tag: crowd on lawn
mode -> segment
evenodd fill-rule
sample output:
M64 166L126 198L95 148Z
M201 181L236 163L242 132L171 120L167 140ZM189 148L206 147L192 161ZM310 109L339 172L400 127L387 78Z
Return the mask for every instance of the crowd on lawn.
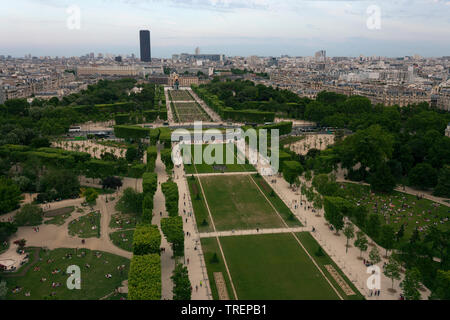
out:
M397 194L386 196L370 193L358 198L353 196L357 206L363 205L373 212L382 216L386 224L404 224L405 229L412 224L419 232L423 232L432 226L446 225L449 221L450 213L450 209L447 210L447 215L442 215L441 204L432 202L430 201L426 208L420 212L417 211L418 202L422 200L421 196L417 195L416 201L409 202L405 195ZM424 207L423 202L420 206Z

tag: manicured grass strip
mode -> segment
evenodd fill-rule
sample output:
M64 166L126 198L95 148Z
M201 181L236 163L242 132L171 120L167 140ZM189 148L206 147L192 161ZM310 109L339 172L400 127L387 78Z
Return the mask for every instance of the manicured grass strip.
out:
M41 300L50 297L50 293L54 293L53 299L64 300L97 300L114 291L114 289L121 286L122 281L127 279L130 260L113 254L85 249L56 249L51 251L45 250L40 250L40 257L42 260L28 270L24 276L16 277L5 277L8 289L7 299L18 300ZM66 283L68 276L65 272L70 265L76 265L80 267L81 271L81 290L68 290ZM22 289L17 293L12 293L12 290L17 287ZM52 282L62 284L58 287L52 287ZM104 276L108 274L113 275L109 279ZM120 266L124 266L123 270L117 270ZM29 297L25 296L27 292L31 293Z
M252 176L254 180L258 185L262 191L270 201L272 204L280 214L289 227L299 227L303 226L301 222L298 219L291 211L284 202L275 192L272 188L265 180L263 177L254 175Z
M199 178L201 180L209 207L213 216L214 222L218 231L233 230L246 230L260 228L277 228L284 226L281 220L265 198L250 179L249 175L239 175L237 176L207 176Z
M190 195L193 208L197 225L199 232L212 232L213 230L212 225L203 197L198 181L198 178L194 177L194 181L190 176L187 180L189 187Z
M238 152L237 147L233 144L218 144L209 146L205 144L201 146L202 163L196 164L194 160L194 148L200 148L200 145L194 146L195 145L186 146L186 148L190 148L185 152L190 152L191 156L191 164L185 164L185 170L186 174L193 174L197 173L200 174L217 173L228 172L226 173L235 172L256 172L255 167L249 163L248 159L246 159L245 164L238 164L237 159ZM219 164L207 164L203 156L206 154L215 157L216 154L221 148L223 156L218 159ZM227 152L231 152L234 146L234 158L233 163L227 164L227 158L226 156ZM205 154L205 148L208 148L208 150Z
M131 252L133 251L133 239L134 229L132 230L120 231L114 232L110 234L110 238L114 245L124 250Z
M77 236L81 238L88 238L95 237L100 238L100 220L101 216L100 212L92 212L90 213L70 222L68 227L69 229L69 234L72 236Z
M308 251L313 257L322 270L344 298L351 300L360 300L365 299L354 285L346 276L342 271L327 254L323 249L322 251L323 255L318 256L316 253L318 252L320 246L317 242L312 236L309 232L302 232L296 234L299 239ZM325 265L332 265L335 269L343 278L351 288L357 295L347 296L338 284L327 270L326 271Z
M49 218L51 218L44 221L44 224L52 224L57 225L59 226L64 224L66 220L70 217L75 208L74 206L69 206L71 207L67 207L49 211L44 212L44 217Z
M226 283L228 294L231 300L235 299L230 281L220 251L216 238L208 238L204 239L201 239L202 250L203 250L205 262L207 269L208 277L212 294L215 301L219 299L217 290L214 278L214 272L220 272L222 273ZM214 262L213 259L214 255L217 255L218 262Z
M332 288L296 241L292 234L275 234L269 235L225 237L220 239L239 298L243 300L334 300L339 299Z

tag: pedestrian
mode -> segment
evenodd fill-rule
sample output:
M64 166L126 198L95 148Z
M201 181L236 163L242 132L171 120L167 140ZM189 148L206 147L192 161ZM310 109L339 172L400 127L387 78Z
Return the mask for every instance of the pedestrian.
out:
M187 264L189 264L189 258L187 258Z
M198 292L198 286L196 284L196 292Z

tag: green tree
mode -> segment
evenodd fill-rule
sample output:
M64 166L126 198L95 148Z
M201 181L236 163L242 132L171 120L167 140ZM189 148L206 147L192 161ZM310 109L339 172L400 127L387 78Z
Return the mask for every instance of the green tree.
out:
M14 183L10 180L2 177L0 180L0 214L7 213L18 208L21 200L22 199L21 192L20 188Z
M347 223L346 227L345 227L343 232L347 240L346 247L346 253L348 252L349 242L349 241L355 237L354 227L353 224L349 223Z
M374 246L369 253L369 260L371 263L375 265L382 261L378 250L376 246Z
M410 185L418 188L424 190L435 187L437 183L437 173L435 169L428 163L420 163L410 171L408 176Z
M434 190L434 195L441 197L450 198L450 165L447 165L442 168L439 172L438 178L438 182L435 189Z
M380 233L381 227L381 222L378 214L374 213L369 215L368 219L366 224L367 234L375 240L376 239L377 239Z
M404 296L406 300L420 300L421 296L420 292L419 292L421 276L420 271L416 268L412 268L414 269L408 269L406 272L404 280L401 282L400 287L402 288L403 292L403 296Z
M86 202L92 205L95 205L97 199L99 195L99 194L95 189L91 188L87 188L84 192L83 195L85 198Z
M438 270L435 282L436 285L432 293L431 299L448 300L450 300L450 270Z
M186 267L181 264L177 264L174 270L171 278L174 284L173 289L173 300L181 300L186 301L191 300L191 292L192 294L191 285L189 279L187 267Z
M14 222L15 222L17 226L36 226L42 224L43 218L43 210L37 205L29 204L25 204L21 209L14 217Z
M392 290L394 287L394 280L400 280L400 275L401 277L400 270L400 264L391 256L389 257L389 261L386 265L383 272L385 276L391 279L392 281Z
M368 250L368 240L366 236L365 236L363 232L359 231L356 235L356 239L354 243L355 247L357 247L360 251L360 257L362 257L362 253Z
M384 224L381 228L380 245L386 249L386 256L388 255L388 251L392 249L393 249L395 242L395 237L396 237L394 229L391 225Z
M391 172L391 170L387 164L387 163L383 161L379 164L377 166L374 171L370 173L368 180L371 186L372 191L376 192L391 193L396 186L396 181L394 177Z
M139 193L132 188L129 188L125 189L122 196L117 203L116 208L119 212L125 213L139 215L142 213L143 193Z

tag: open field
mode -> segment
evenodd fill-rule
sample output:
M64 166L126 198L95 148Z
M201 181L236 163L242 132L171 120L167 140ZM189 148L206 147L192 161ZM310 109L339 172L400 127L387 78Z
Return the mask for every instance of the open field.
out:
M240 300L322 300L334 300L339 299L337 295L291 234L273 234L275 235L240 236L220 238L223 249L238 296ZM215 246L216 239L202 239L202 247L205 253L205 261L207 265L209 278L213 279L212 270L222 271L224 277L228 283L226 271L218 264L211 263L211 258L216 252L221 262L222 258L219 251ZM214 281L210 280L213 293L217 292ZM232 291L228 289L230 296L232 296Z
M96 300L101 298L114 291L114 289L121 286L122 281L126 280L129 267L129 260L112 254L84 249L57 249L50 251L40 250L40 257L42 260L33 265L23 276L9 276L4 278L7 283L8 292L6 298L16 300L37 300L48 298L62 300ZM68 276L65 272L70 265L76 265L80 267L81 271L81 290L69 290L66 285ZM109 279L104 276L107 274L113 275ZM117 269L124 266L122 271Z
M238 164L237 158L240 153L234 144L219 144L207 145L184 145L182 152L186 157L190 157L192 164L184 164L186 174L195 174L231 172L256 172L254 166L250 164L248 159L245 159L245 164ZM214 161L213 164L207 164L204 155L210 155ZM233 153L234 148L234 155L232 154L230 164L227 164L227 152ZM196 148L203 157L200 159L195 159Z
M240 175L236 176L207 176L199 178L202 183L208 204L212 214L217 231L234 230L244 230L260 228L279 228L284 226L282 222L265 198L251 180L250 176L246 175Z

